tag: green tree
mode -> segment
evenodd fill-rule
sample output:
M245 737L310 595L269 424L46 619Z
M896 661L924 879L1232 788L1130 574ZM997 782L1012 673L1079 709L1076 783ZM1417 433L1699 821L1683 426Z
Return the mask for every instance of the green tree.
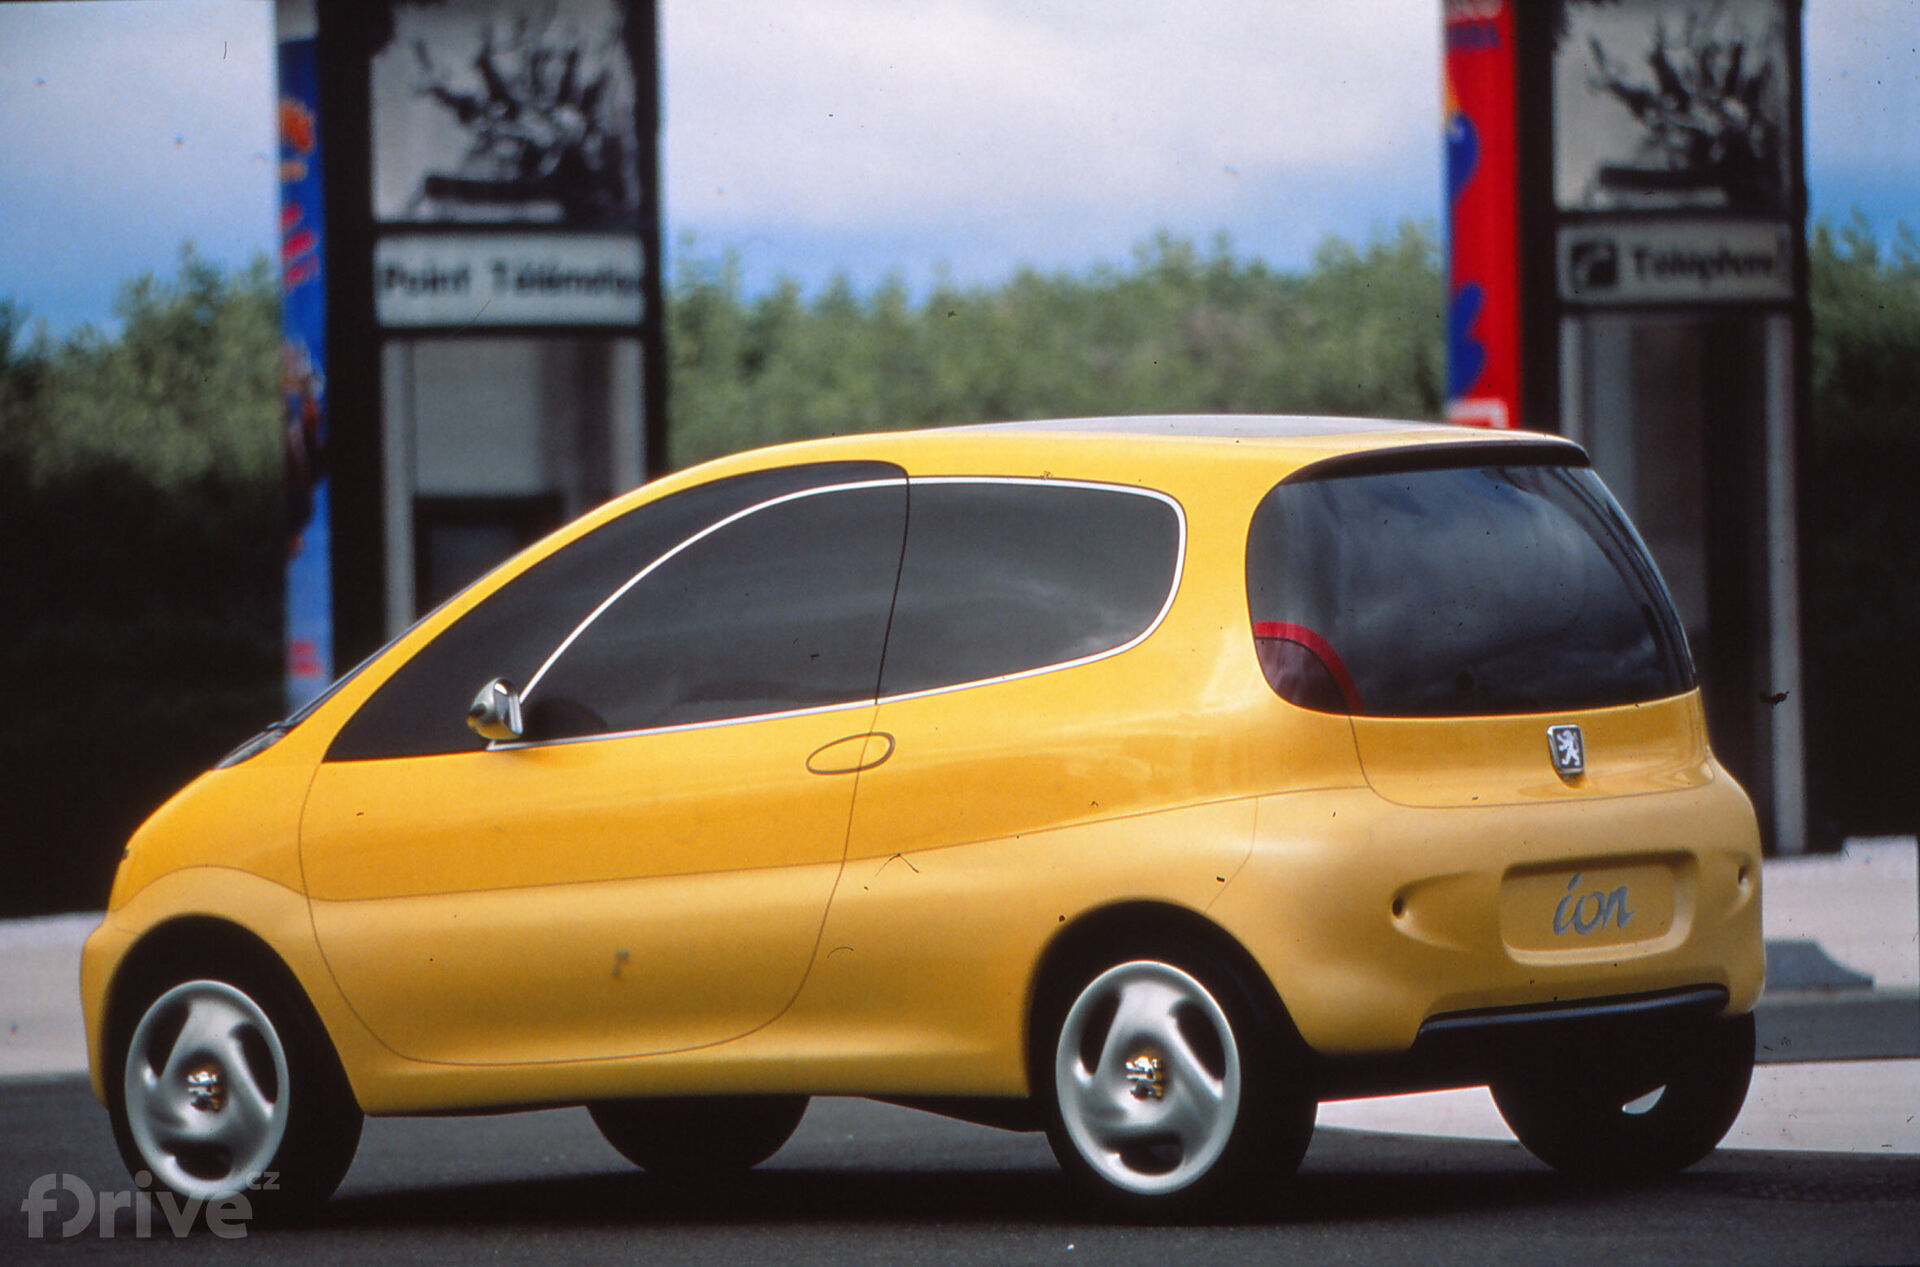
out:
M1128 269L1102 265L1077 273L1024 270L996 286L936 285L917 303L897 280L862 296L842 277L809 299L788 279L757 298L745 297L734 261L700 258L685 241L669 306L674 463L687 463L754 444L805 436L1001 419L1163 411L1318 411L1435 417L1444 382L1439 252L1431 232L1408 225L1390 239L1359 248L1330 238L1305 275L1288 275L1236 254L1223 236L1205 247L1163 233L1139 247Z
M46 376L30 444L35 477L45 482L114 466L130 468L161 489L183 489L209 479L241 483L278 478L278 429L260 423L278 412L273 374L277 362L279 302L273 274L263 257L232 278L188 247L182 249L176 278L141 277L123 286L114 309L122 328L112 339L87 326L46 357Z
M13 721L0 735L0 815L8 825L0 852L11 881L0 889L0 915L25 908L70 909L102 903L119 843L163 798L276 711L279 696L280 524L277 288L265 261L231 277L188 249L173 279L139 278L120 293L117 337L87 327L57 344L41 335L21 346L19 309L0 308L0 602L15 617L0 647L0 679L8 682Z
M1912 488L1920 457L1920 240L1907 228L1885 249L1858 219L1843 227L1818 224L1809 242L1812 321L1809 444L1801 459L1803 645L1810 788L1823 832L1913 832L1920 823L1920 795L1910 772L1908 728L1920 709L1920 661L1912 652L1920 626L1920 505Z

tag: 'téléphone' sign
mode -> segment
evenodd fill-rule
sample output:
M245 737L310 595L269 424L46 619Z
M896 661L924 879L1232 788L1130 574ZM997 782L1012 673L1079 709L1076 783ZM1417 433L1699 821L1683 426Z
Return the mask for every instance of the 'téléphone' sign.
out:
M381 326L406 328L639 325L644 311L645 260L639 238L624 234L478 234L402 234L383 237L374 248L375 314Z
M1655 220L1625 219L1562 225L1557 238L1559 296L1565 302L1599 304L1686 304L1788 300L1793 296L1793 233L1786 224L1772 221L1691 219Z

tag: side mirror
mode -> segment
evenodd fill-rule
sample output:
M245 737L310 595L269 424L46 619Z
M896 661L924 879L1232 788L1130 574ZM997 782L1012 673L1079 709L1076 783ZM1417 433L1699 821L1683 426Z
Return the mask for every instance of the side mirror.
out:
M474 731L490 741L509 741L521 738L524 730L519 692L514 685L503 679L496 679L480 690L469 709L466 722Z

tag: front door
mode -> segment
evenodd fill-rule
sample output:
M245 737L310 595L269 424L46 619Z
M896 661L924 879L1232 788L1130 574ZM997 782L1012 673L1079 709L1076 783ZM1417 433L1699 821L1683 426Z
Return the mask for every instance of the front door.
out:
M527 740L483 750L322 764L303 819L302 854L320 944L350 1004L380 1040L409 1058L469 1064L588 1059L679 1050L725 1041L768 1023L783 1011L805 980L844 851L857 761L840 759L870 727L905 518L905 484L888 479L798 491L732 513L688 536L608 594L535 670L524 691Z

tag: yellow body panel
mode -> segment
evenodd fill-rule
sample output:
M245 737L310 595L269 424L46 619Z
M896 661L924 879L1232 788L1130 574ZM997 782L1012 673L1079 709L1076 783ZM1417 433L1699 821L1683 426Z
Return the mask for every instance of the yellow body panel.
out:
M1041 957L1087 915L1122 903L1151 903L1212 922L1264 969L1307 1043L1329 1056L1403 1053L1428 1017L1447 1012L1720 984L1736 1012L1751 1009L1762 983L1757 830L1743 793L1711 760L1697 694L1625 708L1546 716L1400 721L1310 713L1279 700L1261 676L1249 628L1244 551L1252 509L1278 480L1308 462L1376 447L1510 441L1442 427L1280 437L974 430L847 438L738 456L649 485L539 543L424 620L265 753L194 783L140 830L117 877L108 920L87 944L82 983L97 1078L114 976L147 933L182 915L226 920L258 935L303 983L366 1110L387 1113L566 1103L614 1096L734 1091L1009 1096L1026 1092L1027 1019ZM1187 541L1175 601L1138 646L1022 677L769 719L427 757L326 763L331 738L398 666L520 571L632 508L708 479L791 463L877 457L917 477L975 475L1143 486L1175 500ZM1546 726L1573 721L1587 733L1587 773L1562 779L1547 760Z
M1574 801L1682 790L1699 786L1709 779L1704 723L1696 699L1689 697L1565 715L1530 715L1461 719L1352 719L1368 784L1385 799L1403 806L1451 807ZM1548 726L1578 720L1593 755L1583 774L1569 780L1558 776L1546 759Z
M348 1067L377 1065L385 1055L352 1019L335 987L313 936L308 906L303 894L246 871L213 865L189 865L166 873L111 910L84 945L81 964L82 1005L92 1058L91 1069L96 1095L103 1095L103 1037L114 976L141 938L160 926L186 918L207 918L233 924L258 936L301 980Z
M807 970L844 849L854 781L808 771L810 754L847 734L863 735L874 710L869 706L766 722L390 761L328 763L316 776L302 831L302 852L318 932L337 980L365 1024L395 1051L413 1058L467 1064L600 1058L706 1046L765 1024L791 1001Z

